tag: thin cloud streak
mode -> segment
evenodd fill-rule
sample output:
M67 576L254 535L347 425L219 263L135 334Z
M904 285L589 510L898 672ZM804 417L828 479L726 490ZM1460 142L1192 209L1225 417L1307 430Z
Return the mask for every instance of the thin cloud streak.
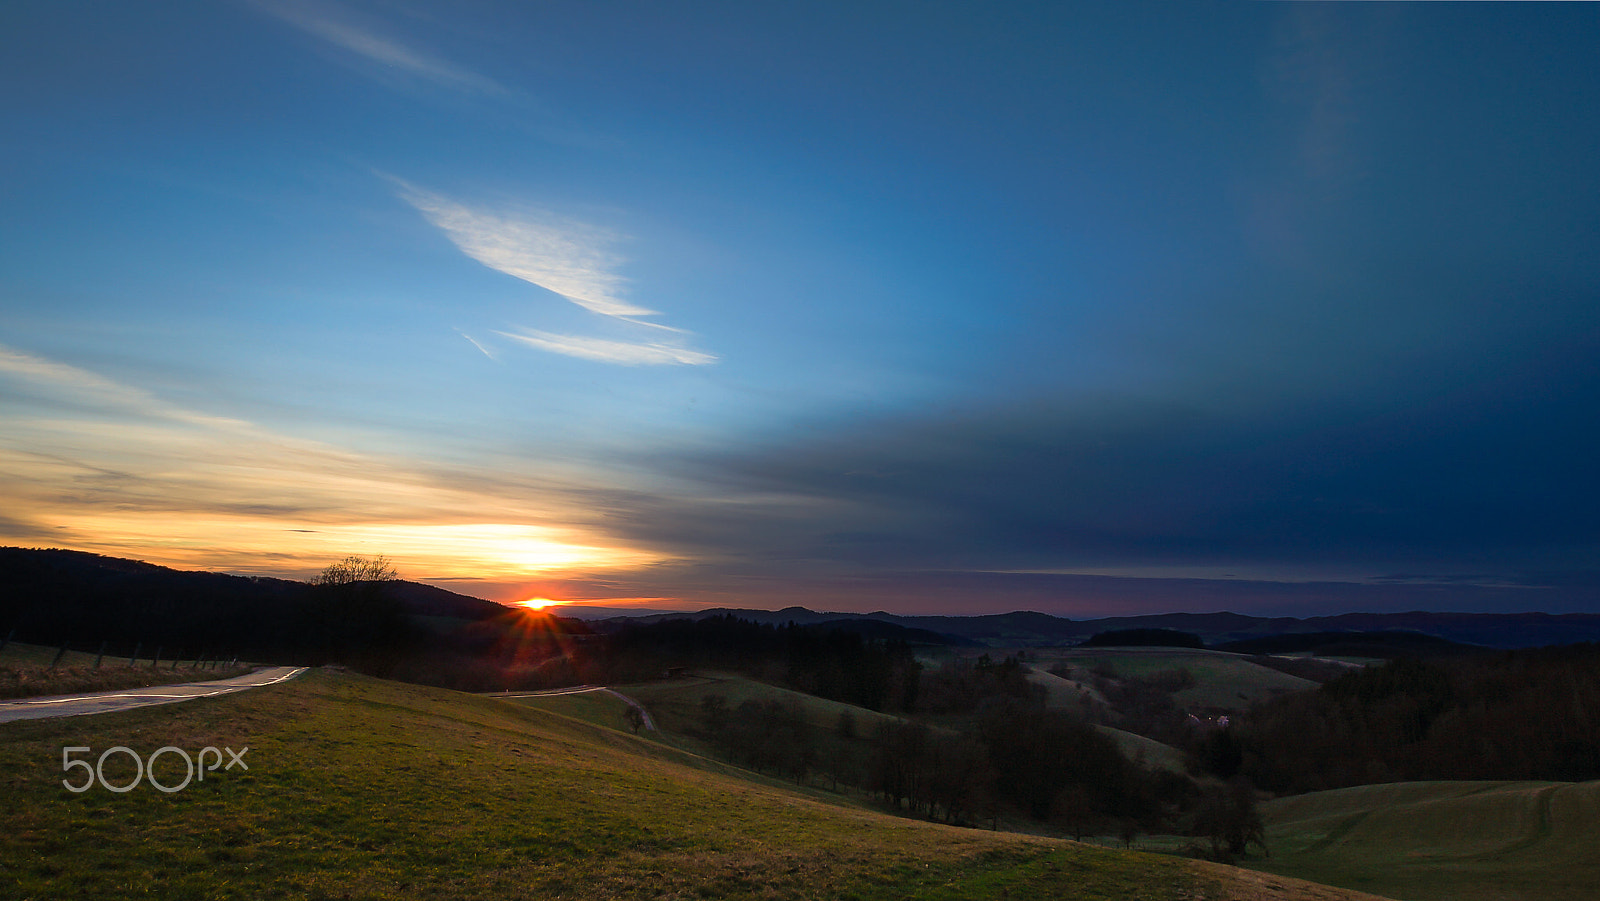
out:
M348 21L349 15L331 4L285 3L258 3L259 8L315 37L387 69L396 70L447 86L485 94L504 94L507 90L494 80L448 62L396 40L353 25Z
M716 362L717 358L713 355L665 344L640 344L602 339L560 335L534 330L523 330L516 333L498 332L502 336L535 348L587 360L624 365L704 365Z
M491 349L481 342L464 332L457 330L458 335L459 334L492 361L499 362L499 357Z
M390 179L400 187L399 196L441 229L464 254L488 267L561 295L571 302L600 315L620 318L656 315L656 311L635 305L622 298L626 280L612 271L623 262L606 248L619 237L605 230L538 211L522 217L504 216L474 209L396 179Z
M129 411L140 415L207 427L233 429L247 425L239 420L196 413L165 402L140 389L128 387L89 371L32 355L0 345L0 374L11 374L43 389L68 392L76 400L92 407Z

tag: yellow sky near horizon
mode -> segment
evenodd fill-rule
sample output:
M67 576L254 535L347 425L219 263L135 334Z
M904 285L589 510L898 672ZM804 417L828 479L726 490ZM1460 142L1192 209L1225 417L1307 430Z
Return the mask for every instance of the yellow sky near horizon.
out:
M185 568L305 579L347 554L386 555L409 580L482 582L501 601L521 582L626 570L669 561L669 555L618 541L581 497L591 473L542 460L536 471L505 460L501 465L442 465L423 456L383 453L280 433L245 421L191 411L82 369L0 348L0 379L12 399L0 416L0 468L8 503L0 519L0 542L82 550Z

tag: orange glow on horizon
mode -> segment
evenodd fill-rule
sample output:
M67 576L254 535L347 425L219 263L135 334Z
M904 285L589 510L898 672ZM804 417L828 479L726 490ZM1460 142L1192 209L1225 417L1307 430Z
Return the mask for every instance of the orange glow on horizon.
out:
M565 602L542 597L535 597L516 602L514 605L525 609L537 611L542 611L554 606L562 606Z

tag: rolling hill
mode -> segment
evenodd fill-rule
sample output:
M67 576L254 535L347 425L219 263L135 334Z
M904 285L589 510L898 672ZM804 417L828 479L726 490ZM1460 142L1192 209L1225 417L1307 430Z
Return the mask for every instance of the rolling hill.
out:
M235 696L93 717L13 723L0 729L0 780L9 802L0 812L0 850L6 895L13 897L125 898L134 895L207 898L770 898L1083 899L1348 901L1348 892L1173 858L1104 850L1046 838L950 827L885 815L705 768L685 752L578 720L489 698L317 670L299 680ZM249 747L248 769L212 773L170 795L141 784L127 793L62 789L61 747L109 748L120 744L146 756L160 748ZM113 784L132 781L132 764L117 754L104 769ZM163 783L177 785L184 770L170 753L158 767Z
M1418 901L1584 901L1600 897L1600 864L1594 856L1594 837L1600 834L1600 783L1504 782L1420 782L1363 786L1277 799L1261 806L1272 856L1249 864L1263 870Z

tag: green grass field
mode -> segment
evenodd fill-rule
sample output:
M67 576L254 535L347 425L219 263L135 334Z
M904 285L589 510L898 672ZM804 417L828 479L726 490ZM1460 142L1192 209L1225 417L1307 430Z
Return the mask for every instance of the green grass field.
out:
M379 899L634 898L1217 899L1347 899L1331 890L1169 858L1095 849L1055 840L942 826L839 805L702 766L683 751L599 725L494 699L316 670L292 682L224 697L104 715L0 724L0 898L190 898ZM64 746L104 749L124 745L145 756L160 748L247 747L248 770L218 772L171 795L141 784L123 795L96 786L78 795L64 788ZM113 784L132 779L132 763L118 754L105 767ZM170 753L156 767L167 785L181 781L183 765Z
M1417 901L1590 901L1600 897L1600 861L1595 854L1600 836L1600 783L1492 782L1431 782L1364 786L1279 799L1263 805L1272 857L1250 862L1261 870Z
M628 729L624 715L629 705L615 696L601 692L590 692L578 694L547 695L531 697L509 698L507 702L520 706L553 713L610 729Z

